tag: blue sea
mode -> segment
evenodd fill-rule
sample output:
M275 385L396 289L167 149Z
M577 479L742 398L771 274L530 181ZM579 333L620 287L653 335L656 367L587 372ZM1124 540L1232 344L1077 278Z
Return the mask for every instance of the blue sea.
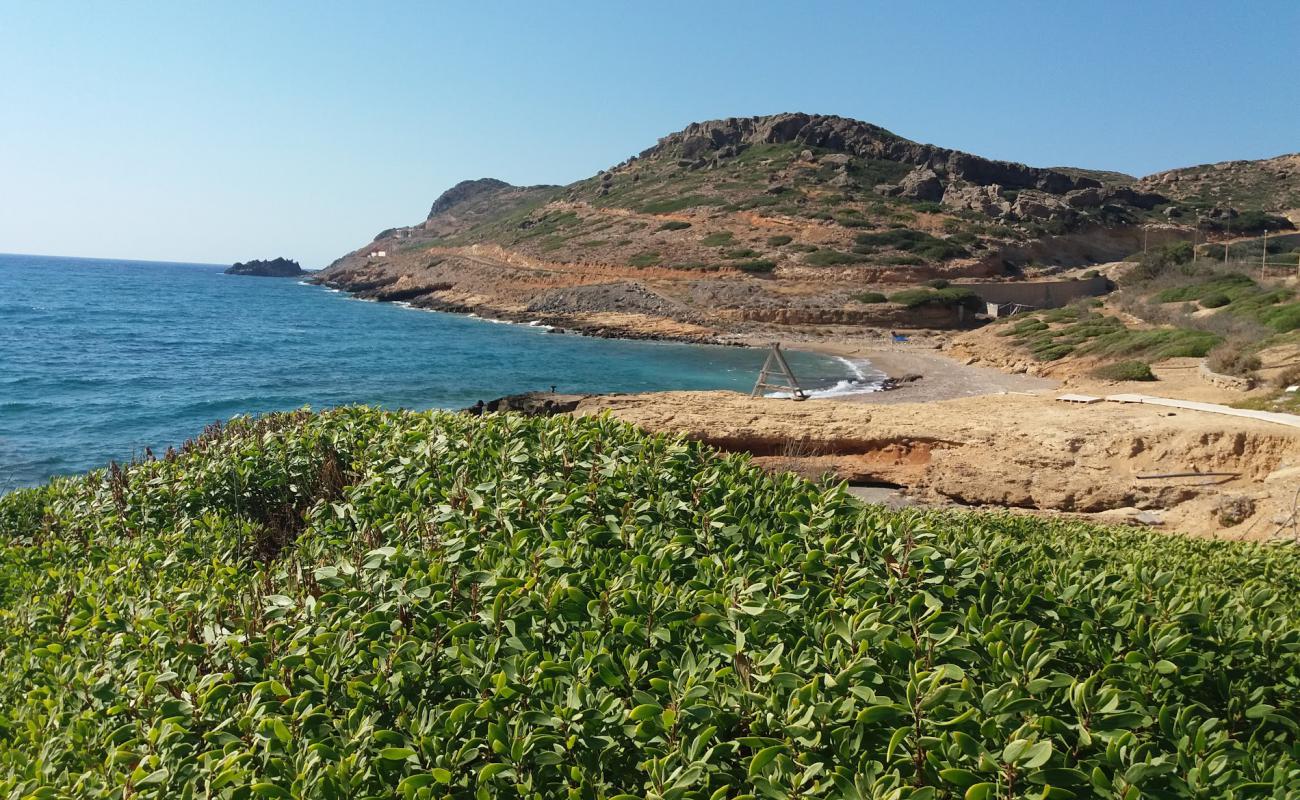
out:
M349 298L346 294L292 280L223 275L223 266L0 254L0 492L138 456L147 446L158 452L198 434L206 424L243 414L356 403L409 408L460 408L508 394L551 388L571 393L698 389L750 390L766 353L762 350L599 339ZM788 358L804 386L830 394L871 389L870 366L794 351Z

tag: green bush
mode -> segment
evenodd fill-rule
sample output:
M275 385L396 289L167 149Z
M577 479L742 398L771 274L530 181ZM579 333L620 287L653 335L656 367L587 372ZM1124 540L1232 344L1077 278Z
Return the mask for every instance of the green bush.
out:
M855 238L859 252L874 252L886 249L893 249L913 253L932 261L941 261L968 255L968 250L953 241L938 238L924 232L902 227L880 232L860 234Z
M862 260L856 256L829 249L820 249L807 255L804 259L804 263L814 266L831 266L855 263Z
M1295 720L1300 719L1300 551L1003 514L922 513L860 506L840 488L825 489L686 440L648 435L608 418L534 418L343 408L320 414L275 415L211 431L180 455L0 496L0 789L10 798L367 798L864 797L1290 797L1300 790Z
M1178 242L1171 244L1151 249L1137 257L1138 265L1131 272L1132 277L1138 281L1146 281L1151 280L1169 271L1173 268L1192 261L1195 255L1191 242Z
M936 289L944 289L950 286L950 281L940 278L924 281L925 286Z
M1199 301L1199 305L1203 308L1209 309L1218 308L1228 305L1232 300L1227 295L1221 292L1216 292L1203 296Z
M688 222L675 220L670 220L659 226L658 230L663 231L670 231L683 230L692 227L692 223Z
M628 265L636 267L647 267L659 264L661 256L658 252L650 251L646 251L633 256L628 259Z
M768 245L774 247L780 247L790 243L793 241L793 237L786 235L775 235L770 237L766 240Z
M639 209L642 213L651 214L657 214L670 213L698 206L720 205L722 202L719 198L696 195L686 195L679 197L652 201L644 204Z
M874 291L869 291L852 295L853 299L864 304L873 304L886 303L888 299L885 294Z
M1119 381L1155 381L1156 377L1146 362L1135 360L1129 360L1104 365L1096 368L1092 372L1093 376L1101 379Z
M728 231L710 233L701 239L701 245L710 247L719 246L726 246L732 244L734 239L733 233Z
M738 263L737 268L748 273L769 273L773 271L777 265L775 261L763 259L757 259Z
M761 254L757 251L750 248L738 248L723 252L723 258L730 259L739 259L752 258Z

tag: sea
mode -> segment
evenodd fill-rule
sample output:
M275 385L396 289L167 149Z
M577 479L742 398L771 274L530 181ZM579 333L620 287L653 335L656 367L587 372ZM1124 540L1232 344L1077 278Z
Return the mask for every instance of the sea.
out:
M0 492L138 457L149 447L157 454L192 437L214 421L281 410L363 404L394 408L462 408L505 395L530 391L577 393L718 389L750 390L766 354L760 349L604 339L552 332L545 326L508 323L354 299L347 294L296 280L225 275L219 265L0 254ZM878 390L884 377L865 363L787 350L788 359L799 380L816 395L831 396Z

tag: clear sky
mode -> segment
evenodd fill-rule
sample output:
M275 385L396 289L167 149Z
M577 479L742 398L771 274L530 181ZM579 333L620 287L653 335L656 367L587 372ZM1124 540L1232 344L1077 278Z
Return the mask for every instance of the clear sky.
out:
M0 252L222 262L283 255L319 268L386 227L420 221L436 195L460 179L492 176L518 183L567 183L614 164L693 120L797 110L857 117L915 139L1038 166L1070 165L1142 173L1203 162L1264 157L1300 150L1300 1L1252 2L793 2L463 2L85 3L0 0Z

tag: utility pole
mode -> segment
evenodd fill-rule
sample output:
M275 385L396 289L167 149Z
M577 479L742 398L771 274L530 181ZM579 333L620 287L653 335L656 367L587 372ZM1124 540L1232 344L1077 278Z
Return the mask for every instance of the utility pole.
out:
M1263 237L1263 245L1261 257L1261 271L1260 276L1262 281L1266 276L1267 257L1268 235L1268 230L1265 225Z
M1144 244L1143 251L1144 257L1147 253L1148 249L1149 229L1147 225L1143 224L1144 238Z
M1225 266L1227 268L1230 249L1231 229L1232 199L1229 195L1226 213L1226 225L1225 227L1226 237L1224 245L1225 250L1224 261Z

